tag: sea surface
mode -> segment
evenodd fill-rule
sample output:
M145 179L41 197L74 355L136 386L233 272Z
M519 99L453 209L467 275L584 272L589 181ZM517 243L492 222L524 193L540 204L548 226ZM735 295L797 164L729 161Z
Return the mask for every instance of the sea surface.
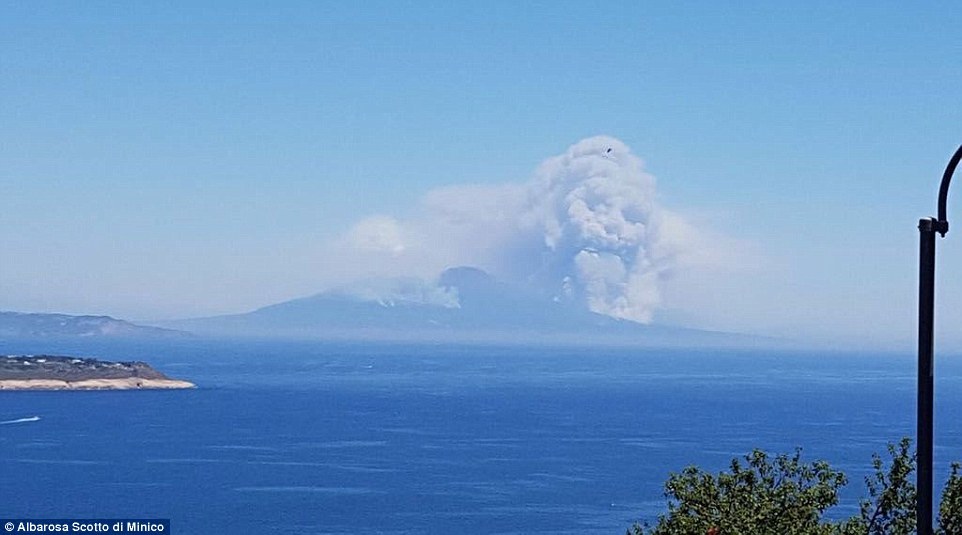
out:
M121 360L146 360L168 374L200 385L191 391L0 392L0 426L0 516L109 518L132 517L169 518L175 534L622 534L634 521L654 521L665 508L662 486L668 474L692 463L716 471L757 446L776 453L802 448L806 460L825 459L851 476L836 516L855 512L874 453L884 451L886 443L914 434L915 362L913 354L624 349L270 342L206 342L191 340L146 343L0 342L0 353L65 353ZM962 402L962 358L941 356L937 366L937 478L943 480L950 460L962 460L962 419L955 417Z

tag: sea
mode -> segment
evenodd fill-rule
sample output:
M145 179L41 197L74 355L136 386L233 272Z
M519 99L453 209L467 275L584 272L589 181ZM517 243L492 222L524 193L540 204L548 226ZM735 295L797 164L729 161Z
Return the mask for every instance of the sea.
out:
M823 459L850 475L839 505L829 513L838 517L856 513L874 453L915 431L915 357L908 353L621 348L316 342L161 340L149 341L0 341L0 354L54 353L148 362L169 375L197 383L198 389L178 391L2 392L0 400L0 518L168 518L175 534L622 534L633 522L653 522L667 509L663 486L670 473L693 464L715 472L755 448L788 454L801 447L804 460ZM962 460L962 357L938 356L936 384L936 477L943 482L951 460Z

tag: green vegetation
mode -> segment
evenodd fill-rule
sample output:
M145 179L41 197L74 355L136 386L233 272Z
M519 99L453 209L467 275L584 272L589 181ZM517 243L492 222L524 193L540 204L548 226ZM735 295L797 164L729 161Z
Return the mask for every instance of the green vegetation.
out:
M664 486L669 508L655 526L637 525L628 530L627 535L907 535L915 534L915 458L910 449L910 442L907 438L888 446L888 463L878 454L873 455L874 473L865 479L869 497L861 501L859 515L848 519L830 520L825 518L825 512L837 504L839 491L848 481L846 476L823 461L803 463L800 450L791 455L781 454L773 458L758 449L741 459L732 460L729 470L711 474L693 466L671 475ZM954 464L943 492L936 533L943 535L962 534L962 474L959 464Z

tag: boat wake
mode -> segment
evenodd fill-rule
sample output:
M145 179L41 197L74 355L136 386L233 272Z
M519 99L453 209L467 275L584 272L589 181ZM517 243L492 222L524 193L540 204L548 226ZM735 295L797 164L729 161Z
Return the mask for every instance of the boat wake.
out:
M40 420L40 416L31 416L33 417L28 417L17 419L5 421L0 421L0 425L4 425L22 423L35 422Z

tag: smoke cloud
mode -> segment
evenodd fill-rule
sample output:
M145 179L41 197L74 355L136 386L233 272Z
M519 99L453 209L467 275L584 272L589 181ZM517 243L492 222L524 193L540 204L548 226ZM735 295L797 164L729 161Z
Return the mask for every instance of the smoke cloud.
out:
M342 238L340 246L369 268L365 274L417 276L431 280L447 267L466 265L480 267L500 278L534 287L554 299L576 303L598 313L643 323L650 322L663 300L662 286L678 270L705 260L711 247L703 234L679 215L658 205L655 180L625 144L613 137L599 136L581 140L561 154L543 161L528 183L497 186L453 186L430 191L422 200L412 217L401 219L379 214L360 221Z

